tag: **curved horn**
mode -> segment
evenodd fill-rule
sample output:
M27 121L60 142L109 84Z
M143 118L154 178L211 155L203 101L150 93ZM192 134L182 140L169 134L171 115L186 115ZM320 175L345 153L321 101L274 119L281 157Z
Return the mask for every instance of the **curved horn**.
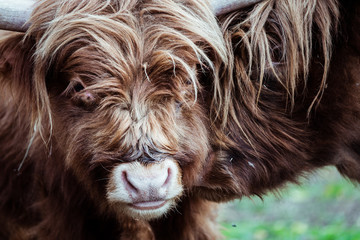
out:
M35 1L33 0L0 0L0 29L6 30L23 32L27 30L28 26L27 22L31 15Z
M261 1L262 0L209 0L210 4L212 7L214 11L215 15L219 15L227 13L237 9L245 8L246 7L254 4Z

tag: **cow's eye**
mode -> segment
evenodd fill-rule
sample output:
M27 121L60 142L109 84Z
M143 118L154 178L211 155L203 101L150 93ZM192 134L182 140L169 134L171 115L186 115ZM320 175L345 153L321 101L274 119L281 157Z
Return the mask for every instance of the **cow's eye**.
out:
M194 82L190 79L187 79L185 82L186 85L192 85L193 83Z
M79 83L76 83L73 87L73 88L75 92L79 92L83 90L84 88L83 84Z
M83 88L80 92L76 92L71 99L73 104L79 107L83 108L87 110L90 110L97 106L98 102L98 97L93 91L87 90ZM74 87L75 91L77 90Z
M183 105L183 102L181 101L176 101L175 104L176 110L177 112L180 111Z
M84 109L89 110L93 109L98 104L98 100L99 100L98 96L94 90L88 89L82 82L78 81L74 81L69 84L69 85L66 91L66 95L68 95L71 99L72 104L76 106Z
M78 93L84 90L85 88L85 86L82 81L78 80L71 80L73 81L69 81L67 86L65 90L62 93L62 95L70 97L77 93Z

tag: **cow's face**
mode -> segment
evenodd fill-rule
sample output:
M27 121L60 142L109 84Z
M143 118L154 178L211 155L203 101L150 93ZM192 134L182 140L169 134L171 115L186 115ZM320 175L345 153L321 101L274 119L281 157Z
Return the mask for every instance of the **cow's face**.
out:
M195 32L201 32L201 24L208 25L203 16L189 15L180 20L197 21L197 25L185 30L184 23L174 22L175 15L164 6L164 13L157 9L152 9L150 5L147 11L138 11L135 16L119 13L115 16L87 16L83 19L77 17L72 21L63 22L59 21L44 32L38 40L37 50L39 62L50 61L50 67L43 74L46 78L46 86L49 93L53 122L53 135L66 160L65 165L74 171L76 175L94 197L102 200L105 204L120 214L126 214L135 218L149 219L158 217L169 211L184 194L188 190L198 181L210 150L208 135L209 124L202 93L202 87L198 80L199 70L205 71L209 66L208 53L215 52L203 36ZM184 14L189 14L185 10L177 9ZM211 39L221 39L220 34Z
M189 75L180 69L173 69L172 60L165 55L155 57L162 58L161 65L155 63L144 70L139 63L137 75L125 80L115 73L99 72L93 73L101 64L97 62L89 68L89 60L98 53L94 52L82 63L78 62L76 68L83 64L86 73L76 71L76 76L64 76L60 81L67 85L64 91L54 94L52 101L54 112L54 134L59 140L67 153L66 164L75 170L78 176L86 183L100 183L109 202L132 216L149 218L161 215L174 205L175 201L182 195L185 183L189 188L205 160L208 151L207 124L203 117L205 114L200 106L199 100L195 100L195 91ZM169 69L162 70L166 61L169 61ZM67 61L72 62L74 57L68 56ZM64 89L58 87L56 83L56 89ZM190 74L196 74L191 70Z

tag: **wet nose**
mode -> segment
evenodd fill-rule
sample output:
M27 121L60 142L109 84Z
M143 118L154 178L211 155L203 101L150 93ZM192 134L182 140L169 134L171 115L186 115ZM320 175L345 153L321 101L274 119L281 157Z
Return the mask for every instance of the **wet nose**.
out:
M108 190L109 191L108 196L112 201L118 201L128 203L133 203L155 201L166 200L171 199L178 195L182 192L181 177L181 172L176 161L166 159L159 162L148 164L143 164L139 162L134 162L122 163L115 167Z
M164 199L172 181L173 181L173 174L170 166L166 166L165 168L161 168L154 166L156 167L150 167L146 169L124 169L121 174L121 179L129 196L133 199L141 200L142 199L147 201L152 200Z

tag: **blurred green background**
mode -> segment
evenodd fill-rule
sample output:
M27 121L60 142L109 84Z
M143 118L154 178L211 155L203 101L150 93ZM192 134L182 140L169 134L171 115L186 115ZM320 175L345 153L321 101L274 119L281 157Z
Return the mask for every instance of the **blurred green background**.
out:
M246 198L228 203L223 206L219 212L219 221L222 227L222 232L226 240L342 240L360 240L360 187L340 176L336 169L332 167L328 167L301 181L303 184L299 186L295 185L289 185L278 194L270 194L264 197L263 201L255 197L251 199Z

